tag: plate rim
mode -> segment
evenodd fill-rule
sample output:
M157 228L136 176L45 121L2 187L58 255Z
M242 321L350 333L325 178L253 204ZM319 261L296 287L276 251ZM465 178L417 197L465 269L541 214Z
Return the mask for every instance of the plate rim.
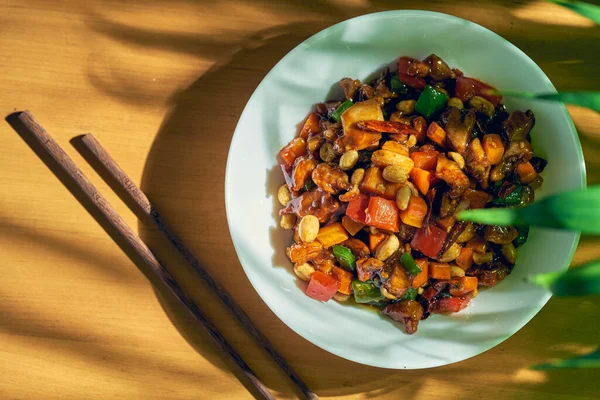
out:
M557 93L556 89L551 81L541 68L524 52L518 47L498 34L489 29L474 22L448 14L424 10L390 10L366 14L347 19L325 28L304 40L284 55L268 72L254 90L240 115L230 142L226 164L224 189L226 214L229 232L238 259L243 270L255 291L271 312L277 316L287 327L312 344L334 355L349 361L364 365L386 369L425 369L454 364L475 357L492 349L508 339L519 331L533 319L544 307L553 295L549 293L539 300L539 309L533 310L522 318L513 333L508 336L497 339L486 349L451 362L432 363L431 365L420 367L403 367L360 360L331 349L315 340L304 332L300 332L294 325L288 322L287 318L276 311L256 288L255 284L240 256L241 250L236 243L230 211L232 198L231 192L230 177L233 172L231 155L234 142L240 134L240 124L244 119L245 114L249 111L248 107L262 87L291 54L299 49L310 45L326 36L329 32L353 21L375 19L405 17L413 15L438 18L468 24L472 28L482 31L517 51L527 63L537 70L550 88L552 92ZM570 134L575 138L576 152L580 181L575 184L582 189L587 187L587 173L580 140L573 121L565 105L560 103L559 107L566 118L570 129ZM579 243L580 233L575 231L572 244L566 262L562 267L563 272L568 269Z

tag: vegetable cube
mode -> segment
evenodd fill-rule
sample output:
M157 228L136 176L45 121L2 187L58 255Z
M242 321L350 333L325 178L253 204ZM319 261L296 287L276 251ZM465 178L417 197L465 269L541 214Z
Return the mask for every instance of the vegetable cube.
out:
M340 282L335 278L320 271L315 271L311 277L311 279L306 290L306 294L313 299L326 302L330 299L336 294L340 287Z
M370 198L366 213L366 219L365 221L366 225L373 226L380 229L393 232L399 232L399 211L395 201L385 199L381 197L374 196Z

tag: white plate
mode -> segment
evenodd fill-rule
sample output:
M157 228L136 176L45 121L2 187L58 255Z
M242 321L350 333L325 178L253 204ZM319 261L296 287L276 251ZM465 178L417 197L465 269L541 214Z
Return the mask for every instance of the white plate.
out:
M418 332L411 336L403 333L396 323L362 307L343 305L334 301L322 303L307 297L303 291L305 284L295 277L283 251L291 242L291 234L278 228L278 204L275 191L284 181L275 157L280 148L295 136L299 124L316 103L325 100L342 77L366 79L403 54L422 59L434 52L451 66L503 90L526 90L534 92L555 92L553 85L537 65L515 46L489 30L468 21L444 14L420 11L390 11L362 16L335 25L309 38L284 57L267 75L251 97L239 121L231 143L226 172L226 204L229 226L234 245L243 268L257 292L276 315L294 331L317 346L346 359L376 367L413 369L439 366L463 360L481 353L502 342L521 328L543 307L551 296L543 290L524 283L523 278L529 274L565 270L569 264L580 236L576 233L537 229L531 229L529 240L519 251L519 261L512 274L492 290L483 290L466 310L450 316L435 315L420 323ZM535 152L550 161L543 175L545 182L537 197L585 186L585 169L580 145L572 122L564 106L547 102L505 99L509 111L530 108L535 112L536 124L532 133Z

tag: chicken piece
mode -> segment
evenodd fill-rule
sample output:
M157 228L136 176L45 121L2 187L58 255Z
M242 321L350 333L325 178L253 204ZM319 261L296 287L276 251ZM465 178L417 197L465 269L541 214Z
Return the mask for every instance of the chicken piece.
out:
M462 155L466 153L469 141L473 127L471 123L472 118L474 122L475 115L473 111L469 111L465 117L466 122L468 122L470 129L461 119L461 112L455 107L451 107L442 115L442 121L445 125L446 137L446 141L452 149Z
M395 321L403 324L407 334L413 334L417 331L419 322L423 316L424 310L419 302L412 300L404 300L399 302L388 304L382 309L382 313Z
M467 172L472 176L480 183L482 188L486 189L488 187L488 183L491 166L490 162L489 162L479 139L475 138L470 142L466 162Z
M439 154L436 169L436 177L446 182L451 189L448 193L449 198L457 198L461 196L470 185L469 179L460 168L457 163L446 158L444 153Z
M361 84L360 80L354 80L351 78L342 78L344 79L340 80L339 85L343 88L346 99L351 100L353 99L356 92L361 85Z
M297 197L289 201L287 205L280 211L280 215L294 213L300 218L306 215L314 215L321 223L325 223L337 213L341 206L340 202L328 193L319 188L315 188L303 193Z
M359 280L364 282L365 281L372 280L375 275L382 271L384 267L384 263L376 258L369 257L365 258L358 259L356 265L357 271L357 275Z
M319 254L316 255L311 261L316 270L329 274L332 270L335 265L336 260L333 252L329 249L322 249Z
M319 163L312 171L312 179L315 184L324 191L333 194L338 194L340 190L350 190L354 186L351 185L347 174L337 166L332 166L326 163Z
M367 100L372 99L376 97L375 90L370 86L365 84L361 84L357 91L357 101L360 102Z
M391 273L388 279L385 280L382 286L384 288L392 295L399 298L406 292L411 285L410 280L406 271L402 265L401 266L399 262L395 262Z
M530 142L526 140L518 140L510 142L509 146L505 152L502 161L491 170L490 177L491 181L497 181L502 180L511 169L517 164L527 162L533 157L533 150Z
M418 228L402 223L401 222L399 231L396 235L401 242L401 243L405 243L410 242L410 241L414 235L417 229Z
M357 259L361 259L370 256L370 251L367 245L362 241L358 239L354 238L350 238L341 244L341 245L346 247L350 249Z
M501 124L505 135L508 140L512 142L526 139L527 136L535 124L535 119L532 111L528 109L525 113L517 110L510 114L510 116Z
M385 99L387 99L397 97L388 87L385 81L379 81L375 87L375 96L379 96Z
M362 150L378 144L383 134L378 132L359 129L356 123L359 121L371 120L380 121L384 120L382 111L376 99L366 101L357 103L342 114L341 119L342 119L343 135L335 141L334 148L337 154L341 154L349 150Z
M305 185L311 176L313 171L317 165L317 161L313 158L303 156L296 159L294 165L292 172L292 191L300 191Z
M325 120L330 117L330 114L341 105L341 101L328 101L330 102L321 103L317 103L316 106L316 112Z
M294 263L302 264L313 259L318 255L319 255L323 248L322 244L316 241L309 243L296 243L291 246L287 250L287 254L289 259Z
M356 125L359 129L392 134L401 134L407 136L411 134L418 134L411 126L401 122L370 120L366 121L358 121Z

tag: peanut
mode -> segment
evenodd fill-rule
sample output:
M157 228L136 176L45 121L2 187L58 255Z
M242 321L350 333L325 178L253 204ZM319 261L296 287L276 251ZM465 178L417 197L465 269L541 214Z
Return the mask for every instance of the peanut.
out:
M478 265L480 265L486 263L492 263L493 261L493 254L492 252L482 253L474 252L473 255L473 261Z
M292 229L293 229L296 222L296 215L294 214L285 214L281 216L280 225L280 227L287 230Z
M365 174L365 170L361 168L357 168L353 173L351 177L351 184L354 185L358 185L363 181Z
M456 97L453 97L448 100L447 105L449 107L454 107L460 110L462 110L464 107L462 100Z
M408 175L402 167L397 165L391 165L384 168L382 175L384 179L390 182L395 183L405 183L408 179Z
M376 258L381 261L385 261L387 259L395 252L399 249L400 244L398 238L392 234L379 245L376 250L375 257Z
M463 277L465 276L465 272L460 267L456 266L451 266L451 276L452 278Z
M405 210L408 206L409 201L411 194L411 190L408 185L405 185L398 190L396 194L396 204L401 211Z
M350 296L349 295L338 292L333 296L333 299L339 302L344 302L348 300Z
M279 201L282 206L286 206L287 204L291 199L291 195L288 186L285 184L278 188L277 197Z
M471 223L469 223L462 233L459 235L456 241L458 243L463 243L467 242L472 239L475 235L476 230L475 226Z
M502 253L503 255L509 263L514 264L516 263L517 255L515 246L511 243L503 244L502 247Z
M387 298L392 300L396 300L398 298L389 292L385 287L381 286L380 290L382 295Z
M356 164L359 156L357 151L355 150L349 150L344 153L341 157L339 161L339 165L342 170L348 170L353 168Z
M320 226L319 221L315 216L311 215L305 215L300 221L298 225L298 231L300 238L303 242L308 243L313 242L316 238L318 234Z
M485 98L478 96L473 96L469 101L470 107L490 117L494 115L495 108L493 104Z
M297 277L304 281L309 281L314 273L315 269L310 263L306 262L305 263L299 264L295 264L293 270Z
M416 136L411 134L407 140L406 143L407 147L411 148L417 145L417 140Z
M375 166L382 168L391 165L397 165L402 167L407 175L410 173L414 166L414 163L412 159L408 157L389 150L378 150L372 153L371 160Z
M460 253L461 247L458 243L454 243L446 252L442 254L442 255L439 259L440 262L449 262L454 260L458 257Z
M396 106L397 110L403 114L401 115L409 115L414 113L415 109L416 100L405 100L398 102Z
M463 156L458 153L454 152L449 152L448 154L458 165L461 169L464 169L465 165L465 161L463 157Z

